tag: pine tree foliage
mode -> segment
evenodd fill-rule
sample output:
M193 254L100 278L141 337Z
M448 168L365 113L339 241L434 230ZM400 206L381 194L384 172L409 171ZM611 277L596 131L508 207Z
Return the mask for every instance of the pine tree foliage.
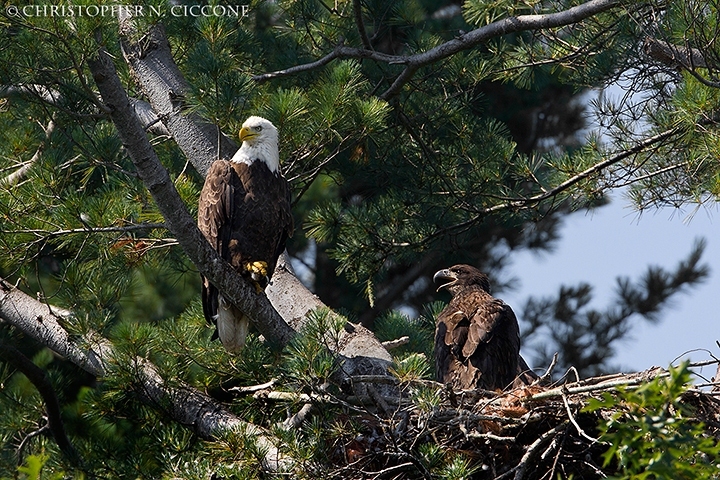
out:
M473 405L431 381L433 321L440 310L430 278L433 271L452 263L473 263L501 278L506 255L516 248L549 249L565 212L602 204L607 190L629 184L639 206L707 201L718 196L716 119L719 58L715 44L718 2L606 1L466 1L460 9L452 2L420 0L291 1L251 2L248 16L171 14L171 2L153 1L126 31L116 15L15 15L6 8L0 27L0 277L45 304L69 310L59 325L70 341L90 349L107 342L102 375L95 377L4 319L0 322L0 343L12 344L44 372L58 395L62 420L80 460L64 455L52 435L46 402L33 381L5 362L0 362L0 472L2 478L256 478L275 474L303 478L401 477L414 478L495 478L503 475L523 478L523 455L532 455L532 434L548 434L509 415L533 405L502 395L502 409L481 391L467 394L487 399ZM230 356L212 338L197 298L199 265L192 264L142 180L112 120L113 106L103 102L89 63L107 48L127 93L137 102L149 101L124 58L130 44L146 45L146 32L161 23L188 90L166 92L180 111L214 124L218 136L233 136L248 115L264 115L279 128L284 172L292 185L297 231L288 248L298 262L305 261L310 285L326 304L374 327L383 342L407 336L407 343L396 348L382 385L364 390L342 382L345 359L337 354L349 324L336 310L314 309L290 344L278 351L253 332L241 356ZM589 307L590 287L565 288L557 299L530 301L525 313L529 339L552 324L549 350L538 349L543 362L559 349L562 363L589 374L609 369L615 343L627 332L632 314L655 320L669 298L704 278L700 244L674 272L651 268L641 282L619 281L617 304L599 312ZM631 66L635 88L651 93L634 105L596 102L611 142L582 141L575 135L583 125L574 94L628 74ZM203 435L177 420L173 395L153 396L146 381L151 368L168 392L201 392L246 424ZM146 124L152 146L183 202L194 216L202 178L171 135ZM571 456L583 447L599 460L604 452L569 432L555 462L570 472L589 472ZM637 394L676 399L687 377L672 371L673 384L655 384ZM685 447L690 436L703 436L702 451L711 456L717 431L691 426L678 431ZM552 413L551 430L570 423L563 404L538 406ZM631 405L603 433L613 443L620 421L638 422ZM642 465L616 449L606 453L634 475ZM118 2L59 2L57 7L114 7ZM645 398L621 392L622 402L644 406ZM279 449L277 469L268 463L271 448ZM210 6L227 9L230 2L210 2ZM611 460L608 473L621 472Z

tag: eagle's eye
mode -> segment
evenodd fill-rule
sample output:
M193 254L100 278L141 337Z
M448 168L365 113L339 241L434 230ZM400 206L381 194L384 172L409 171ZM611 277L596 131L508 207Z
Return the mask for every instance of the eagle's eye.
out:
M262 126L259 126L259 125L255 127L255 130L258 132L262 131L263 127L262 129Z

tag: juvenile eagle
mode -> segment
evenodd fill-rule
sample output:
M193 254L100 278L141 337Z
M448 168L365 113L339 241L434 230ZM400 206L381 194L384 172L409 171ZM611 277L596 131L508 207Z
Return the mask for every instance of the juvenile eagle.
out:
M279 168L278 131L271 122L261 117L251 116L243 124L239 134L243 144L230 161L218 160L211 165L200 195L198 210L198 226L212 247L241 274L252 281L259 293L266 287L275 268L279 256L284 249L287 237L292 235L293 223L291 212L289 187ZM216 334L229 352L237 352L244 346L250 319L234 305L229 302L207 278L202 277L202 300L204 316L208 322L216 325Z
M452 295L452 299L438 316L435 337L435 355L436 375L438 382L449 383L455 389L466 389L481 388L489 390L504 389L514 383L518 370L520 342L518 322L511 308L502 301L491 296L488 277L472 266L461 264L436 272L433 278L434 282L443 282L438 289L447 289Z

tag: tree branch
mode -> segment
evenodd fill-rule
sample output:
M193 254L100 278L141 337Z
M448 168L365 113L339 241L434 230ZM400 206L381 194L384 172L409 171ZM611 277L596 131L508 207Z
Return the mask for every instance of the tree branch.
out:
M2 279L0 279L0 317L20 330L41 344L56 352L92 375L101 376L105 373L104 362L107 357L107 349L98 347L85 351L77 345L60 325L61 321L71 315L69 311L45 304L27 295Z
M708 68L703 52L698 49L685 46L679 46L660 40L650 37L646 37L643 43L643 49L646 54L652 58L666 65L674 68L681 67L687 70L693 70L696 68Z
M45 137L32 157L21 165L18 169L0 181L0 184L11 186L15 185L25 178L30 169L38 160L47 146L50 142L50 138L55 129L56 125L55 121L52 119L44 129Z
M361 0L353 0L353 5L354 17L357 29L360 36L363 47L367 50L371 50L372 49L370 41L368 38L364 23L362 17L362 4Z
M126 233L139 230L143 230L164 229L168 227L163 223L141 223L122 226L98 227L75 228L71 229L53 230L30 229L14 230L7 230L3 233L12 234L33 234L42 237L43 239L66 235L86 233Z
M283 76L291 75L323 66L337 58L369 59L389 64L405 64L405 68L392 84L380 97L385 100L393 98L412 77L419 68L435 63L463 51L471 49L494 38L512 33L560 27L573 24L621 5L620 0L591 0L587 2L557 13L515 16L502 19L471 31L426 51L412 55L390 55L372 51L366 45L363 49L338 46L329 54L317 61L282 70L254 76L253 79L259 82Z
M488 215L505 210L530 208L546 200L553 198L567 190L574 185L633 155L638 154L648 148L683 132L682 128L676 127L648 138L628 149L604 160L575 175L553 188L536 195L524 198L514 198L498 204L480 210L477 215L465 221L437 231L420 241L422 243L426 243L442 235L467 228L480 221Z
M134 73L134 77L148 97L157 112L159 108L170 108L166 105L168 88L183 88L174 92L181 97L187 88L186 83L171 56L167 38L161 26L155 26L142 40L143 47L133 44L126 38L124 44L126 59ZM280 314L292 328L283 329L282 342L286 342L301 327L308 312L327 307L295 277L286 253L279 260L266 294L272 305L267 304L265 297L256 295L253 288L249 292L258 302L262 301L264 310L257 312L262 324L266 321L265 313L267 307L275 307L271 315ZM385 374L392 358L370 331L361 327L348 324L343 336L338 354L343 363L341 378L361 372L368 373ZM208 129L201 126L191 126L199 118L185 115L179 111L174 111L169 116L161 117L190 162L203 174L207 167L216 157L208 154L207 149L194 148L195 143L208 146L216 137L215 127ZM199 242L209 249L209 244L200 236L195 240L189 239L191 251L186 251L199 270L211 257L216 258L214 251L208 252L204 250L203 257L192 252L197 249L193 242ZM186 215L186 210L175 190L168 185L166 194L173 197L173 207L161 211L166 218ZM241 288L247 293L246 282L224 262L220 262L228 266L224 275L236 277L230 291L236 295ZM192 230L192 235L200 235L195 224L186 219L182 224L182 236L187 237L188 229ZM229 295L230 300L245 309L247 305ZM208 278L222 289L224 285L208 274ZM154 152L148 151L139 155L156 158ZM274 339L262 328L258 329L269 339ZM177 232L176 228L168 222L168 227L173 233ZM124 22L125 28L121 34L131 30ZM176 234L181 245L185 248L180 236ZM185 139L190 134L192 141ZM115 89L123 89L118 84ZM220 268L216 264L211 268ZM134 121L129 117L124 120ZM278 321L274 316L272 322Z
M325 56L313 62L308 63L273 72L257 75L250 77L256 82L261 83L275 78L293 75L299 73L312 70L326 65L336 58L340 56L342 49L338 47Z
M0 98L10 97L16 95L34 98L39 100L44 103L52 106L68 114L83 117L88 117L100 119L106 118L105 112L101 112L88 114L79 114L69 111L63 107L63 96L58 90L50 88L44 85L34 84L22 84L18 85L8 85L0 86ZM132 98L130 100L141 122L148 132L159 135L169 135L169 132L152 108L148 103L138 99ZM47 133L45 137L50 137Z
M191 387L184 385L173 387L167 386L154 365L145 359L138 358L136 362L138 366L137 379L140 386L142 400L155 407L162 406L175 421L191 429L202 438L209 439L229 431L243 432L254 437L260 447L266 451L265 466L274 471L289 461L281 456L273 440L261 428L243 421L214 400ZM41 344L46 346L71 362L94 376L101 377L106 374L108 361L114 356L113 348L109 341L97 335L71 339L67 331L61 326L61 322L71 316L70 312L38 301L0 279L0 318L14 326Z

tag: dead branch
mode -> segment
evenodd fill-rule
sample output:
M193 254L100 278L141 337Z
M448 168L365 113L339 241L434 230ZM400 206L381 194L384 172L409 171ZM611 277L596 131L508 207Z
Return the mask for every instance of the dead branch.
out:
M665 369L656 368L649 371L632 374L619 374L611 379L592 384L578 385L580 382L565 385L541 392L530 396L523 399L523 402L529 402L575 394L606 391L614 389L621 386L623 387L636 386L653 379L657 377L665 377L670 375Z
M563 422L563 423L549 430L543 434L529 446L515 469L515 473L514 480L522 480L523 478L529 462L542 446L549 441L552 440L557 433L565 430L568 422ZM502 476L495 479L499 480ZM513 472L512 470L507 473Z
M255 393L261 391L266 390L274 386L278 379L273 379L263 384L250 386L238 387L233 387L227 390L235 393L242 394Z

